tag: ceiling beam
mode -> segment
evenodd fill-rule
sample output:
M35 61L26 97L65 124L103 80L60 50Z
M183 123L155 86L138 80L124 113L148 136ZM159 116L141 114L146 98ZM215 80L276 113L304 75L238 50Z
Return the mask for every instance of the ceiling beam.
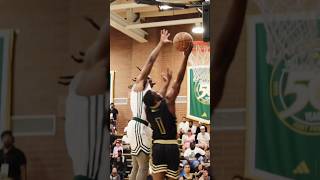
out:
M138 4L133 2L131 3L127 3L113 4L110 6L110 10L112 11L117 10L130 9L135 8L150 7L150 5L140 4Z
M132 29L149 28L155 27L170 26L178 25L189 24L200 23L202 22L202 18L192 18L188 19L175 20L165 21L155 22L147 23L135 24L131 24L126 26L126 29Z
M110 25L114 28L130 37L139 42L142 43L149 42L145 39L145 35L148 33L138 28L136 29L126 29L126 26L130 24L126 21L120 16L114 13L110 13Z
M171 16L180 15L189 14L193 14L198 13L197 9L196 8L192 8L192 9L173 10L169 10L157 12L144 12L140 13L140 16L141 18L146 17L156 17Z

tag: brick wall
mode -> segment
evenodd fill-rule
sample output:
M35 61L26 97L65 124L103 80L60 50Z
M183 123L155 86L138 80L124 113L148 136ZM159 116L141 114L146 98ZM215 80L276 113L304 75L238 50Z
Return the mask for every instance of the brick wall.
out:
M56 134L53 136L20 136L16 138L16 146L24 151L27 157L27 169L28 179L33 180L56 180L54 179L71 180L73 175L71 161L67 153L64 140L64 103L67 92L67 88L57 84L58 77L62 75L71 75L80 70L81 66L73 62L70 58L71 53L77 54L81 50L85 50L95 39L97 31L82 19L83 16L89 16L101 23L106 15L106 0L100 0L34 0L22 1L16 0L2 0L0 3L0 29L15 29L19 31L17 38L14 67L13 97L13 110L12 115L43 115L52 114L57 116L56 123Z

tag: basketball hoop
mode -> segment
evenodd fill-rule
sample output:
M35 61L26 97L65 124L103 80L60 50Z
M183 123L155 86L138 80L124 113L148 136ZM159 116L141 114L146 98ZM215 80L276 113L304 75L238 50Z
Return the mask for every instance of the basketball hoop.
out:
M300 61L303 59L313 59L308 57L316 48L319 52L320 45L319 36L319 13L320 1L316 0L312 1L313 0L255 0L261 11L264 21L265 28L267 32L267 46L268 50L267 55L267 62L272 65L273 65L280 61L291 61L288 63L294 63L294 61Z
M208 43L201 41L193 41L193 45L194 45L193 49L189 57L189 60L188 60L190 64L193 68L194 74L194 81L202 80L203 81L209 81L210 73L210 71L205 70L202 68L195 68L198 67L209 67L210 63L210 48L209 43Z

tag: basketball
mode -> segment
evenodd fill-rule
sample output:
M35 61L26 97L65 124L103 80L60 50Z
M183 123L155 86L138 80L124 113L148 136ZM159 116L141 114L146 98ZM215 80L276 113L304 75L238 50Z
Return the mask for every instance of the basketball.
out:
M176 34L173 40L173 44L178 51L182 51L186 50L193 41L193 39L191 35L189 33L185 32L181 32Z

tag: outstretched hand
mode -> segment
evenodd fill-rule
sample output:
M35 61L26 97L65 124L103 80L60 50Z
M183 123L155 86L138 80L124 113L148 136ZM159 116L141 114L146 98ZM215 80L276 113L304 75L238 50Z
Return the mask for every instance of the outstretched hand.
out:
M172 72L168 67L165 73L164 71L161 75L164 82L166 83L170 81L172 77Z
M168 43L172 43L172 41L168 39L170 35L170 32L169 34L168 30L163 29L162 31L161 29L161 34L160 41L164 43L164 44Z

